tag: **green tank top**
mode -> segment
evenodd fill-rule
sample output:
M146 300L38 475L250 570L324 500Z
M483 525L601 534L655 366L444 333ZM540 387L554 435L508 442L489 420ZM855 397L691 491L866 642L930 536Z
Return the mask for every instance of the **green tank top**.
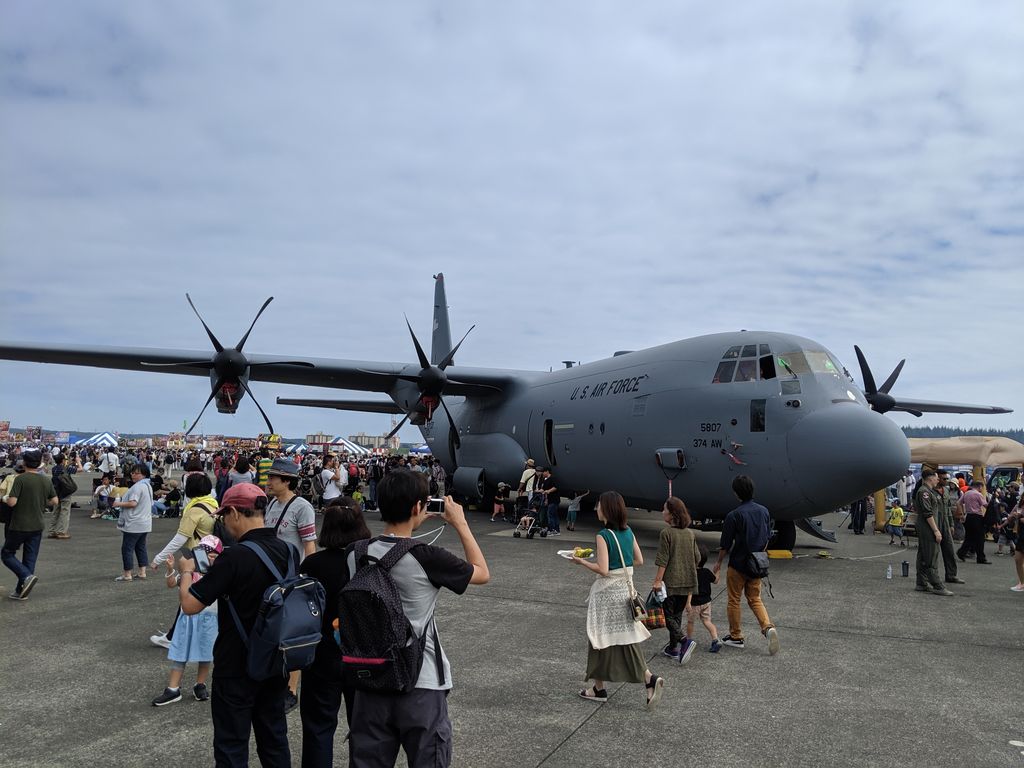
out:
M628 527L622 531L613 531L607 528L600 531L599 535L604 538L609 551L609 570L615 570L624 567L619 555L619 550L614 540L617 537L625 562L625 566L633 567L634 534Z

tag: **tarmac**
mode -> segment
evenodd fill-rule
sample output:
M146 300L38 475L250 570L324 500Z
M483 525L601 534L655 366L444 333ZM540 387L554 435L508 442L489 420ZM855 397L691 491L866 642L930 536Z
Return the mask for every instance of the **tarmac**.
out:
M841 525L837 546L798 533L794 560L772 560L773 598L764 598L783 647L771 658L748 608L742 608L747 648L708 653L709 638L702 626L695 632L699 647L684 667L659 655L668 635L657 629L645 647L651 669L668 681L659 708L646 712L642 685L612 684L605 705L579 699L586 654L585 604L592 576L555 551L593 542L598 522L589 518L556 539L514 538L508 524L491 523L483 512L471 512L470 522L490 566L491 582L459 596L443 592L438 607L439 634L453 665L455 687L448 701L454 729L454 766L572 767L615 766L1018 766L1024 764L1024 735L1018 679L1024 645L1019 617L1024 596L1008 590L1016 581L1011 557L996 557L990 543L991 566L960 563L965 585L951 585L956 596L942 597L914 592L914 550L889 547L887 535L854 536ZM149 703L166 685L166 652L147 640L173 618L177 599L160 578L115 584L120 568L120 537L113 522L90 519L83 493L66 542L44 538L37 570L39 581L28 602L0 600L0 764L6 768L213 764L209 704L185 699L158 710ZM653 577L660 515L635 511L631 519L647 561L636 573L638 589L645 591ZM173 536L177 520L156 519L148 541L151 557ZM301 733L298 710L287 717L294 764L299 765ZM713 601L712 615L722 637L727 633L724 593ZM344 716L336 740L336 765L347 763ZM446 529L437 542L461 554L457 537ZM0 589L11 591L14 575L2 569ZM698 534L713 552L717 547L717 534ZM186 694L194 681L195 667L187 668L183 688ZM910 561L910 578L899 576L902 559ZM825 528L836 528L839 515L825 515ZM370 529L379 533L382 524L369 512Z

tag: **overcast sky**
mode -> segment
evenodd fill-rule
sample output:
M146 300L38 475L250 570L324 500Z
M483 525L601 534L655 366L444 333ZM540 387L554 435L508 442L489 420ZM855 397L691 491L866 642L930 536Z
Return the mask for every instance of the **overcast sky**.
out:
M862 346L880 382L904 356L908 358L894 394L1015 407L1008 416L893 415L901 424L1024 427L1020 341L1024 260L1024 22L1018 2L784 2L755 4L571 2L316 3L114 2L5 3L0 15L0 258L3 268L0 335L10 340L202 349L209 343L183 297L187 289L221 341L234 345L267 295L276 297L247 343L249 353L414 361L403 311L428 345L434 272L446 273L454 336L477 324L458 357L461 364L540 369L706 333L746 328L793 332L819 340L855 372L854 343ZM64 429L167 432L194 418L209 391L205 379L0 362L0 419ZM390 417L276 406L275 396L332 396L332 392L256 382L253 389L283 434L386 432ZM248 400L233 418L208 410L200 430L251 436L265 427Z

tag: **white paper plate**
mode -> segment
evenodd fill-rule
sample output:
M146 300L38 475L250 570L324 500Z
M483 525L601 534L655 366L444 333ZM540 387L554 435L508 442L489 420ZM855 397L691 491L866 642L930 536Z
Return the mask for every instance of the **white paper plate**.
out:
M556 553L563 558L571 560L574 555L574 550L570 549L571 550L560 550ZM592 553L591 555L583 559L589 560L595 558Z

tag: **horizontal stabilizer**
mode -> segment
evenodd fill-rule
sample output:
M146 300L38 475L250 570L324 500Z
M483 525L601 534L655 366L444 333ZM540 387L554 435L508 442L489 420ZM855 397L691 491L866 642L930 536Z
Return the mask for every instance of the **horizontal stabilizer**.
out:
M366 400L283 398L278 397L276 403L284 405L293 405L309 407L327 408L348 411L389 414L400 414L404 412L391 400L382 400L374 401Z

